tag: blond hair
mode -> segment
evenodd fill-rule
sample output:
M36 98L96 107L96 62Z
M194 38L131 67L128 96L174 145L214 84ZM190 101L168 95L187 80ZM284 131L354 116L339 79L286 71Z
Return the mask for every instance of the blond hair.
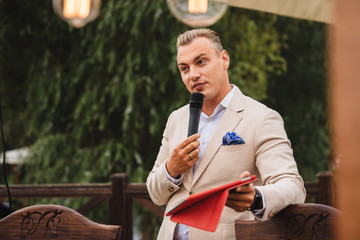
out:
M218 54L220 54L223 50L223 48L218 35L215 31L208 29L195 29L184 32L184 33L179 35L177 41L177 49L178 49L182 46L190 44L193 40L197 38L202 37L209 39L210 41L214 43L215 48Z

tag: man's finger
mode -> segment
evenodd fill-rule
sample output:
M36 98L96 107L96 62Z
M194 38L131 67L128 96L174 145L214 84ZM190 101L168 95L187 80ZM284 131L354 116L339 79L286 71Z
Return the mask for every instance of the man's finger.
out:
M240 176L240 179L247 178L245 177L250 177L250 173L248 171L244 171Z
M199 147L200 143L200 142L196 140L192 142L191 142L186 146L183 148L183 151L186 153L188 153L194 152L194 155L195 154L197 153L195 152L194 151Z
M231 208L238 212L242 212L248 209L249 208L249 204L243 203L239 204L239 202L237 201L228 200L226 203L226 206Z
M193 145L192 143L190 148L186 148L184 149L184 153L190 155L188 156L192 157L192 159L198 156L200 152L200 149L197 147L201 144L197 141L196 142L195 141Z
M252 191L253 185L252 183L244 185L243 185L235 188L231 190L231 192L238 193L247 193L251 191Z
M179 150L180 149L183 149L191 143L197 140L200 136L200 135L201 134L197 133L195 134L194 134L187 138L182 142L178 145Z

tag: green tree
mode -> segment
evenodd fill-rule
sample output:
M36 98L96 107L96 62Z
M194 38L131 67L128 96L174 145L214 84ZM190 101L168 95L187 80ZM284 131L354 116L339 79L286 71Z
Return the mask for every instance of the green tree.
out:
M329 141L327 97L327 58L326 25L322 23L293 19L286 17L279 17L276 26L282 41L281 55L286 59L287 65L287 71L282 75L269 78L268 97L266 102L270 106L279 111L284 117L285 127L293 146L295 158L298 164L299 170L302 176L306 180L316 180L316 175L319 171L329 169L330 152Z
M162 133L167 117L172 110L179 107L188 101L189 96L180 78L176 65L176 51L175 44L177 35L189 28L179 22L170 14L165 1L105 1L102 7L100 17L94 22L81 29L74 29L58 18L53 12L50 1L23 2L19 1L2 1L1 6L1 79L4 108L13 121L7 121L10 148L32 145L31 154L24 170L23 181L37 183L52 182L107 181L112 172L128 172L133 181L144 181L152 166L158 150ZM280 46L275 26L276 16L234 9L229 9L228 13L213 27L223 38L224 46L229 49L231 60L231 79L245 92L259 99L266 99L267 74L284 70L285 63L280 54Z

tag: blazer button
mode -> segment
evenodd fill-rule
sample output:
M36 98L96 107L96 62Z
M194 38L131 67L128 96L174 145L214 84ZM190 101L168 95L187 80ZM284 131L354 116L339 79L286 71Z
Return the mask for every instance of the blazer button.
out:
M171 193L175 191L174 187L170 186L168 186L168 191Z
M190 195L194 194L190 191L189 194Z

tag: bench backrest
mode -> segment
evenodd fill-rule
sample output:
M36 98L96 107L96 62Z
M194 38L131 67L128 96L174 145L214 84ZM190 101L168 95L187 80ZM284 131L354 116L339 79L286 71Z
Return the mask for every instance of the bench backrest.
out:
M260 239L265 240L286 239L301 239L305 240L318 239L320 240L325 239L335 239L335 229L336 219L339 215L339 211L332 207L320 204L311 204L307 203L305 204L297 204L289 206L281 211L272 218L266 221L236 221L235 225L236 239L244 239L251 240Z
M17 239L15 240L24 239L100 239L105 240L116 239L120 239L121 235L121 226L109 225L96 223L88 219L74 210L67 207L56 205L36 205L20 209L12 213L6 217L0 220L0 239L8 240Z

